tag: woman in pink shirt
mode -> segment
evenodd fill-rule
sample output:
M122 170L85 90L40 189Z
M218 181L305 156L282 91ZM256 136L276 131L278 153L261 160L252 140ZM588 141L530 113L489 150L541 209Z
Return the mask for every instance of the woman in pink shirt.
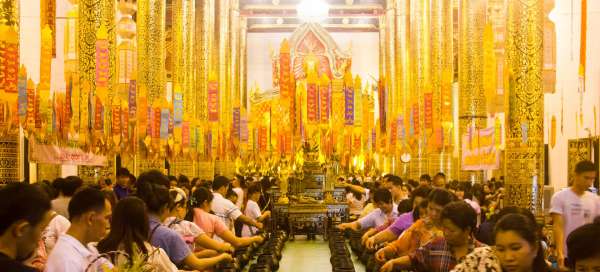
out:
M215 235L237 248L246 246L254 242L262 242L263 238L261 236L245 237L238 237L228 229L226 225L216 216L209 213L211 210L211 203L213 199L213 194L207 189L203 187L199 187L192 195L190 201L192 209L189 211L193 213L193 222L204 231L209 237L214 239Z

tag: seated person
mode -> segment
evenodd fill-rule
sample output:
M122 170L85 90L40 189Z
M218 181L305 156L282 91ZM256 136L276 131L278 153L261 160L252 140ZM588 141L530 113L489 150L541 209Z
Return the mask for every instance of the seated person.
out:
M588 271L600 271L600 216L593 223L584 225L576 229L568 235L567 241L568 263L572 270L573 271L581 272Z
M403 232L397 240L389 244L385 247L377 251L375 257L378 262L384 262L387 260L413 253L417 249L434 239L442 236L440 214L444 206L455 200L454 195L444 189L435 188L428 194L428 202L427 217L418 220L410 227Z
M205 232L194 223L186 220L184 220L187 210L187 199L182 189L177 188L169 190L172 201L170 208L170 217L166 218L163 222L164 225L175 231L182 236L182 237L193 251L197 247L215 250L221 252L233 252L233 247L228 243L216 241L207 236ZM205 256L202 254L197 252L196 256Z
M199 258L191 252L189 247L178 233L162 224L169 214L169 207L170 197L168 189L169 187L169 180L160 172L156 170L151 170L140 175L137 185L137 196L145 202L147 208L149 221L149 240L151 245L155 247L162 248L167 254L172 263L180 267L184 267L196 270L204 270L214 265L214 259L209 259ZM220 261L227 261L233 259L227 254L222 256Z
M211 199L211 210L225 225L230 230L234 230L234 222L238 221L244 224L253 226L259 229L263 228L263 224L249 218L242 213L239 207L238 207L231 201L226 198L227 193L230 189L230 185L231 181L227 178L223 176L216 176L212 184L213 192L213 202ZM238 196L232 190L232 195Z
M254 184L248 188L248 200L245 206L245 212L244 210L245 215L252 219L257 221L262 222L270 216L270 211L266 211L263 213L261 213L261 210L258 204L261 194L261 188L260 184ZM259 231L256 228L245 225L243 225L241 235L242 233L242 237L250 237L255 235Z
M367 248L374 249L377 244L393 241L401 235L403 231L409 228L416 221L426 216L427 205L428 203L427 198L431 188L427 186L420 186L411 192L411 196L413 207L413 211L402 214L395 220L393 224L388 227L384 230L366 240L365 244ZM421 207L424 202L425 207Z
M397 210L397 206L393 204L392 195L389 190L383 189L379 189L374 192L374 197L373 199L376 209L374 210L366 216L355 221L347 223L343 223L336 226L339 229L343 230L347 229L351 229L355 231L361 230L365 230L378 227L385 224L389 224L397 218L398 214Z
M394 268L407 269L411 268L420 272L438 272L449 271L476 247L483 246L473 238L473 232L476 226L477 221L476 214L472 207L463 201L456 201L446 205L443 209L440 216L444 237L438 237L425 245L420 247L409 255L403 256L389 261L381 268L380 272L391 272Z
M204 230L209 238L215 238L215 235L234 246L236 248L244 247L256 242L262 242L263 238L261 236L243 237L238 237L216 216L210 213L211 209L211 205L214 195L207 189L203 187L199 187L192 195L191 201L192 205L192 209L189 212L186 218L192 218L193 222L199 227Z

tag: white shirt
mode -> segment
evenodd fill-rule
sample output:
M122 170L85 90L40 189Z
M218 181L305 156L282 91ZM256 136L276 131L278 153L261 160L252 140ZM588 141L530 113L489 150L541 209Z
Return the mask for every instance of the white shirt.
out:
M47 253L50 254L60 236L66 233L69 228L71 224L69 220L63 216L59 214L55 215L45 229L42 234L42 239L44 243Z
M211 209L217 217L219 217L225 224L229 230L233 230L233 223L238 217L242 215L242 213L238 207L229 200L225 198L220 194L215 192L214 194L214 198L211 204Z
M242 209L243 204L244 200L244 192L242 188L237 187L232 189L237 195L238 197L236 203L235 203L238 208Z
M68 207L71 197L69 197L59 196L59 197L51 201L52 210L53 210L60 215L68 219L69 218Z
M586 190L582 196L579 196L569 188L553 194L551 201L551 208L550 213L558 214L562 215L564 227L564 237L565 241L569 234L575 229L585 224L591 223L596 216L600 216L600 203L597 196L587 191ZM564 253L567 254L566 243L565 244Z
M262 215L259 205L254 201L252 200L248 200L244 214L249 217L255 220ZM258 230L257 228L249 226L244 224L242 230L242 237L250 237L254 235L255 235Z
M95 260L98 255L90 250L73 237L67 234L65 234L60 236L53 250L50 254L47 261L45 269L46 272L86 272L86 269L91 262ZM98 261L94 262L99 266L106 262ZM98 267L98 271L102 271Z
M366 201L366 197L363 195L361 199L362 200L359 200L355 198L353 193L349 193L346 195L346 199L348 204L349 209L349 213L352 215L360 215L364 207Z

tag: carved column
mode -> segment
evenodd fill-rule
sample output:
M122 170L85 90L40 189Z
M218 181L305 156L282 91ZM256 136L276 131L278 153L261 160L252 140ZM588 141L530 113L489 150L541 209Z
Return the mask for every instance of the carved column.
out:
M145 88L147 90L148 106L165 97L165 15L166 9L165 0L148 0L146 1L138 1L137 23L138 36L137 34L138 48L138 86Z
M462 136L468 131L470 127L479 128L484 128L487 116L486 113L486 103L483 86L483 31L485 23L485 1L461 0L459 10L459 74L459 118L460 126L459 130L460 144L459 148L462 150ZM461 171L460 180L481 180L481 172Z
M386 120L387 124L386 125L387 149L386 156L393 156L395 152L392 145L391 146L392 139L396 134L391 132L392 127L391 123L395 121L397 110L396 105L397 107L396 79L396 60L395 53L396 55L395 38L396 33L395 28L396 27L395 20L395 0L390 0L386 2L386 25L385 46L386 56L385 60L386 64L385 77L386 81L385 85L386 89L387 116Z
M544 155L543 124L544 110L543 77L542 69L543 57L543 0L510 0L508 6L507 29L507 63L509 71L509 86L506 136L507 140L506 149L506 195L511 197L506 198L507 204L531 209L535 214L540 215L544 213L542 209L544 169Z

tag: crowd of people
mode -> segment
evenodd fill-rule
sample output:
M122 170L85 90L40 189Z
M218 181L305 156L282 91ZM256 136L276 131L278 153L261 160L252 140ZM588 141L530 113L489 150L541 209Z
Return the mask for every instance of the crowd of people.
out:
M114 185L111 179L88 185L76 176L33 184L13 183L0 188L0 271L46 271L51 272L92 271L108 271L115 268L126 268L130 271L172 271L185 270L212 271L219 263L231 261L234 250L262 241L265 222L270 216L268 198L265 193L272 183L268 176L258 180L248 177L237 176L232 179L218 175L212 180L189 179L184 176L167 176L158 171L145 172L136 178L123 168L118 170ZM362 233L361 244L370 252L380 271L516 271L600 271L600 198L588 190L598 174L595 165L587 160L576 164L574 179L568 187L552 196L551 210L553 235L548 238L530 210L504 205L504 199L511 196L505 191L503 178L484 183L448 182L444 174L424 175L418 181L406 180L391 174L366 180L342 176L337 181L346 187L346 195L351 221L337 225L338 229ZM310 260L306 260L306 268L310 270Z
M444 173L438 173L432 178L428 175L422 175L419 181L403 181L400 177L389 174L382 177L380 181L363 181L359 179L339 177L338 181L346 186L348 204L353 221L336 225L341 230L360 232L362 246L371 254L379 271L430 271L434 272L453 271L461 272L468 271L600 271L600 198L591 192L597 173L597 167L591 161L582 161L576 165L574 178L568 187L553 195L550 210L552 221L552 236L543 233L544 222L538 222L532 212L526 209L504 205L504 198L513 196L506 194L503 177L485 183L447 182ZM367 270L376 271L370 263Z
M31 185L23 183L8 184L0 189L0 271L46 271L50 272L101 271L168 271L190 270L195 271L212 271L219 263L232 261L232 253L238 248L262 242L264 238L261 231L264 227L263 223L270 215L261 199L263 187L259 182L246 183L245 177L237 176L233 179L217 176L211 181L195 179L191 181L185 176L176 177L166 176L158 171L147 171L136 178L125 168L117 170L116 185L107 179L94 184L87 184L79 177L58 178L52 182L44 181Z

